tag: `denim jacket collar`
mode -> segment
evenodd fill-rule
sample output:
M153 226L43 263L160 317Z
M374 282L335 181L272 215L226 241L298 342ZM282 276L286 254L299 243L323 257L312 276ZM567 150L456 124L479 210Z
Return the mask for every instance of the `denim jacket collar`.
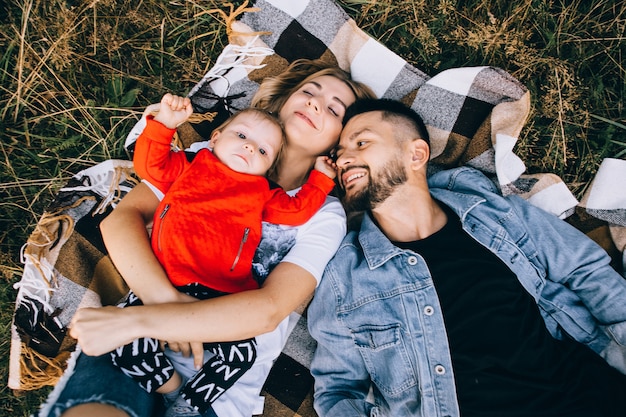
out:
M394 245L382 232L372 218L370 212L366 212L362 220L360 232L358 238L366 260L370 269L374 269L382 265L390 259L402 253L403 250ZM445 189L431 188L431 195L436 199L449 206L458 216L463 221L468 212L478 205L484 202L484 198L478 196L459 193Z
M382 232L372 219L370 213L366 212L362 220L360 232L358 238L362 248L364 256L370 269L375 269L382 265L390 259L402 253L402 249L395 246L391 242Z

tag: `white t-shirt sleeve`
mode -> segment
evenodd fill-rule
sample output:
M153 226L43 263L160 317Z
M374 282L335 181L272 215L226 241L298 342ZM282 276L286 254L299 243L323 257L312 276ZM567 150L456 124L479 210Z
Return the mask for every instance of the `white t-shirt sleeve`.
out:
M164 193L155 186L151 184L148 180L142 179L142 182L148 186L159 200L159 201L163 200L164 196Z
M345 212L338 199L332 196L328 196L325 203L315 215L306 223L298 228L295 244L280 262L286 261L298 265L313 275L319 284L326 265L334 255L346 233L347 229Z

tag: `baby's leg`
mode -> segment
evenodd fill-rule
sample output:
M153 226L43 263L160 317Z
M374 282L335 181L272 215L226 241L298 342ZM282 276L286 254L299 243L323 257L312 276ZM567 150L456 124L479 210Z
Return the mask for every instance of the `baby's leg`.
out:
M161 349L158 340L149 338L141 338L135 340L129 344L118 348L110 353L114 365L121 369L123 373L135 380L145 390L150 393L153 392L164 394L178 390L182 384L182 380L180 376L169 359ZM141 301L131 292L127 301L122 306L124 307L129 306L142 305Z
M183 384L183 380L180 374L175 370L172 377L163 385L155 390L155 392L165 395L172 393L178 393Z
M205 362L203 366L185 385L182 391L182 397L202 413L218 398L231 387L251 368L257 358L257 341L253 338L235 342L221 343L205 343L205 349L215 354Z

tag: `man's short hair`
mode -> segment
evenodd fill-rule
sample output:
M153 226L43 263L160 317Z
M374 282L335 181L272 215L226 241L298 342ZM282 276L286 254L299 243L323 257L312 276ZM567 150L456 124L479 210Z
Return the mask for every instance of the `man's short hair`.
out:
M343 127L347 124L350 119L360 114L377 111L382 112L382 116L383 120L394 117L398 117L409 122L422 139L430 145L429 135L425 125L421 117L412 109L400 101L388 99L359 99L349 106L343 118Z

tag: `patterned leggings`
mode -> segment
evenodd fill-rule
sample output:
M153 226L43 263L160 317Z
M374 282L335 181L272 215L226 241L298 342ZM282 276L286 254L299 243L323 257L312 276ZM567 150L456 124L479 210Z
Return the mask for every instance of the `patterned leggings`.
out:
M257 358L257 346L255 338L243 340L232 342L204 343L204 349L215 354L202 365L202 367L185 385L182 390L182 396L202 413L223 393L229 388L247 371L251 368ZM111 352L112 362L117 366L128 376L138 382L140 386L148 392L153 392L167 382L175 372L173 364L160 348L158 340L147 338L140 338ZM225 294L197 284L182 287L178 290L200 299L214 298ZM141 301L131 292L126 302L121 307L142 305Z

